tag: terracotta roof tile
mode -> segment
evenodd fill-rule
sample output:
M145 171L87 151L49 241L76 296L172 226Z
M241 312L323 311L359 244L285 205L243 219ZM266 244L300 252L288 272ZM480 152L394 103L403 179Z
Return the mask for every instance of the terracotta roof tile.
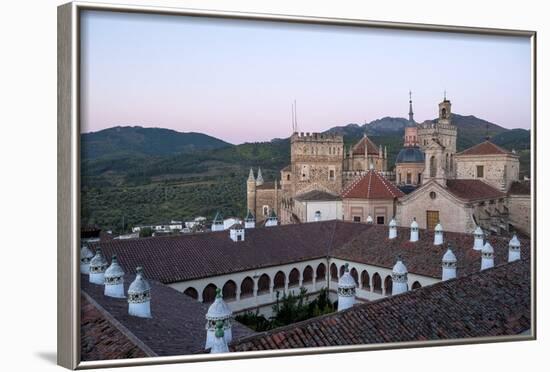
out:
M379 155L379 146L374 143L368 136L364 136L358 143L354 145L352 151L353 151L353 155L364 155L365 151L365 143L367 146L367 150L369 155Z
M513 154L509 151L504 149L493 143L488 140L473 146L461 152L456 154L457 156L464 155L492 155L509 154Z
M369 170L366 174L351 183L342 193L343 198L377 199L393 199L406 195L378 172L374 170Z
M230 345L230 351L247 351L290 348L298 348L414 341L469 338L519 334L530 329L531 317L530 260L522 260L483 271L458 279L450 280L369 303L361 304L340 312L315 318L238 340ZM272 343L268 340L276 338L294 340L292 344Z
M481 199L493 199L502 198L507 195L486 183L480 180L472 179L451 179L446 181L447 190L459 198L470 201Z

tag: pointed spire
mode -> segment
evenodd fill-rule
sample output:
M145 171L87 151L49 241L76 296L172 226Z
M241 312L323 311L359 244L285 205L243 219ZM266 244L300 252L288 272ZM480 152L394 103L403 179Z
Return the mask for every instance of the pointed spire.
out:
M409 89L409 123L414 123L414 116L412 102L412 93Z
M264 180L262 174L261 169L259 166L256 181L256 185L259 186L263 184L264 182Z
M254 173L252 168L250 168L248 179L248 181L255 181Z

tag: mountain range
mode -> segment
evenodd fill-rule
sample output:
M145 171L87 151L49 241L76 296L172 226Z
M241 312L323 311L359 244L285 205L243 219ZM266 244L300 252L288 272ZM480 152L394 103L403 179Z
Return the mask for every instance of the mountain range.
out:
M200 215L211 217L219 210L226 215L244 216L246 200L246 179L250 167L261 167L264 179L271 180L279 176L279 170L290 162L290 144L288 138L269 141L234 145L214 137L199 133L184 133L162 128L145 128L137 126L118 126L96 132L81 134L81 206L83 224L97 224L103 228L121 232L136 224L153 223L175 219L185 219ZM484 140L488 133L494 143L510 150L515 148L520 155L521 175L529 175L530 163L530 131L522 129L510 130L476 117L453 114L452 122L458 126L457 150L461 151ZM387 146L389 168L393 167L394 160L402 145L402 138L408 119L395 117L384 117L363 125L352 123L327 129L324 133L338 133L344 136L346 147L356 142L366 133L375 143Z

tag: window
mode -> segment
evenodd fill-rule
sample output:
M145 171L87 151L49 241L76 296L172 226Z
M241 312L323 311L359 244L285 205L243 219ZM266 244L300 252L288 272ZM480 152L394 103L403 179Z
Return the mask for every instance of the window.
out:
M431 199L435 199L436 197L436 193L433 191L432 190L429 194L429 195Z
M353 216L353 222L361 222L361 217L359 216Z
M335 178L335 171L331 169L330 171L329 169L329 180L333 181Z
M478 166L476 167L477 171L477 178L483 178L484 176L484 166Z
M407 172L406 181L407 179L407 184L411 184L412 182L412 176L410 172Z
M377 224L383 225L384 223L384 216L377 216L376 218Z
M417 183L419 186L422 182L421 181L421 173L418 173L417 176Z
M269 206L265 205L263 207L263 216L268 216L269 212Z
M287 181L290 181L290 174L288 174L287 177Z
M435 177L436 175L436 160L434 156L431 156L430 161L430 177Z

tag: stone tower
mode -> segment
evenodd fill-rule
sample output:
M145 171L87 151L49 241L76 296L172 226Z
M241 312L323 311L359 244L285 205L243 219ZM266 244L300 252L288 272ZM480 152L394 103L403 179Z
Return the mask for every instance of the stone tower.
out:
M253 213L256 213L256 179L255 179L253 170L251 167L247 181L247 208L249 211L253 211Z
M438 118L436 122L426 121L418 126L418 142L424 153L434 140L443 147L443 156L441 165L447 178L455 178L456 172L455 156L456 152L457 127L452 124L451 102L447 99L445 94L443 101L438 106Z
M296 195L313 190L320 190L335 194L339 194L342 189L342 165L344 156L343 139L342 135L314 133L301 133L295 132L291 137L291 156L290 173L293 175L290 177L291 183L290 191L292 195Z

